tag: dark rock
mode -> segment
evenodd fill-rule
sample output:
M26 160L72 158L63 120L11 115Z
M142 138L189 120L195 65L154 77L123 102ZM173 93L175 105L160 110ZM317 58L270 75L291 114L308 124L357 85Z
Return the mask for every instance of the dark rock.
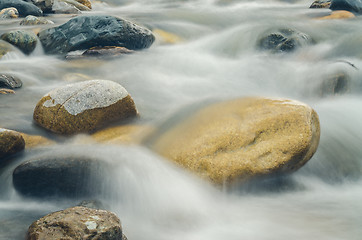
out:
M138 114L133 100L126 90L120 84L107 80L91 80L64 86L56 89L50 92L39 101L34 111L34 119L37 124L55 133L68 134L73 134L81 132L89 132L103 127L117 121L121 121L131 117L135 117Z
M37 38L35 34L34 33L22 30L15 30L3 34L1 37L2 40L6 41L19 48L22 52L26 54L30 54L35 48L37 43Z
M57 27L44 30L39 33L40 40L44 48L45 52L52 54L65 54L68 52L77 50L88 49L92 47L116 46L123 47L133 50L143 49L151 46L155 39L151 31L136 25L128 21L111 16L79 16L70 20L66 23Z
M22 81L18 78L15 76L8 74L0 74L0 87L3 87L11 89L18 88L22 87Z
M42 17L38 17L30 15L29 15L23 19L20 23L20 25L36 25L49 24L53 24L55 23L47 19Z
M102 240L125 240L123 236L121 223L118 217L114 213L103 210L97 210L84 207L73 207L47 215L36 221L29 227L26 240L56 239L62 239L83 240L87 239Z
M8 8L6 8L1 10L0 13L0 19L5 19L18 18L19 14L17 9L12 7Z
M0 159L22 151L25 147L25 142L21 134L15 131L0 128Z
M353 13L360 14L362 14L362 0L332 0L331 2L330 9L333 10L344 10L349 11Z
M52 7L54 3L54 0L23 0L33 4L39 8L45 13L51 13L52 11Z
M65 2L59 1L60 0L55 0L53 5L52 10L55 14L81 14L81 11L79 9L72 5Z
M280 29L276 31L273 31L265 36L261 37L258 41L258 48L264 50L268 50L274 53L283 52L290 52L294 51L298 48L307 45L312 44L313 40L307 34L290 29L286 28L284 29Z
M310 8L329 8L331 4L331 0L316 0L311 4Z
M0 3L0 9L9 8L9 7L13 7L17 9L19 13L19 16L23 16L24 17L28 15L40 16L44 15L43 14L42 10L33 4L20 0L1 0Z
M54 197L58 196L71 198L86 197L94 197L102 193L104 176L105 172L108 168L108 165L104 162L97 159L80 155L75 153L59 154L55 157L53 153L51 153L27 161L18 166L13 173L13 183L16 190L23 195L33 197Z

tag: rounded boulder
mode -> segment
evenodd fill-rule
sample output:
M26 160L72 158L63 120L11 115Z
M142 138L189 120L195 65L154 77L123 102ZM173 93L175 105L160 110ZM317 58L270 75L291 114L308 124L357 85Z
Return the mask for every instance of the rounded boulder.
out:
M17 47L24 53L26 54L30 54L35 48L37 43L37 38L35 34L34 33L22 30L15 30L3 34L2 36L1 34L1 39L8 42Z
M25 147L25 142L21 134L15 131L10 130L2 128L0 128L0 159L16 153L22 151Z
M101 128L114 122L124 120L128 118L137 116L138 114L133 100L126 90L120 84L107 80L92 80L71 84L55 89L44 96L38 103L35 108L33 116L36 123L45 128L53 132L63 134L73 134L83 132L90 132Z
M26 239L29 240L54 239L65 239L82 240L86 239L109 240L125 240L122 230L120 219L114 213L104 210L99 210L77 206L49 214L32 223L28 230Z
M144 141L152 150L207 179L218 184L241 182L252 178L292 172L298 169L306 163L316 151L319 142L320 130L318 116L312 108L300 102L283 99L255 98L242 98L213 104L195 112L178 123L165 123L162 128L148 136Z

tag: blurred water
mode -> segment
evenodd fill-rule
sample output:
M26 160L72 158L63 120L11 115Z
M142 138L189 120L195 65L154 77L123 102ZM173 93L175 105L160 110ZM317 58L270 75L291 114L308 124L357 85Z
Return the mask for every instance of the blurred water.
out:
M146 149L139 147L92 145L81 145L77 138L63 139L64 145L28 151L14 159L13 164L1 170L0 203L0 239L21 239L32 221L50 212L76 205L79 201L59 199L55 201L22 199L12 188L11 178L12 170L20 163L39 153L55 151L60 154L71 149L79 154L93 156L113 162L115 171L108 175L113 181L99 198L121 217L125 233L129 239L167 239L208 240L221 238L234 239L272 240L277 239L360 239L362 235L362 206L359 202L362 196L361 174L362 170L362 151L360 146L362 140L361 105L362 33L360 17L348 20L317 20L313 18L329 14L327 9L307 9L313 1L239 0L147 0L131 1L107 0L93 3L94 9L90 14L109 14L125 18L153 29L161 29L178 36L183 40L176 44L166 45L158 38L151 48L125 57L109 60L78 60L66 61L60 57L44 55L40 45L30 57L17 52L0 59L0 73L15 73L23 80L23 87L13 95L0 95L0 126L28 133L54 137L35 126L32 121L33 109L40 98L50 90L68 83L90 79L106 79L116 81L125 87L132 96L141 115L141 122L153 125L161 122L179 109L208 100L221 99L254 95L294 98L310 105L319 113L321 125L321 140L317 153L301 170L284 179L270 179L260 185L252 185L228 190L218 189L180 169ZM316 43L289 54L274 55L256 49L257 39L270 29L279 27L295 28L310 35ZM325 83L327 77L340 72L346 73L349 77L346 91L332 95ZM30 28L18 25L20 20L0 21L0 33L11 29ZM57 25L65 22L70 16L49 16Z

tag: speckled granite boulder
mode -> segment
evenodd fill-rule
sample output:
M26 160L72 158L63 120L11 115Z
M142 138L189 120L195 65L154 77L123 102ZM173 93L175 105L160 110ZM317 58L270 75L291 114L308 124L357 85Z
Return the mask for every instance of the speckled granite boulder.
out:
M320 130L318 117L314 110L305 104L295 101L283 99L253 98L243 98L214 104L200 110L185 119L180 119L178 123L165 123L161 129L152 134L144 140L145 144L158 153L205 178L219 184L241 182L252 178L296 171L308 161L316 151L319 142Z
M71 152L61 154L52 152L48 152L40 156L30 159L16 167L13 173L13 183L14 187L18 193L24 196L37 198L54 197L78 198L91 197L98 197L103 191L105 175L110 171L110 167L103 161L90 157Z
M89 132L103 127L113 122L118 121L137 116L137 111L133 100L126 90L119 84L112 81L104 80L93 80L67 85L54 90L45 95L38 103L34 111L34 119L37 124L55 133L68 134L73 134L81 132Z
M26 54L30 54L35 48L37 43L37 39L36 35L32 32L21 30L14 30L9 32L8 32L1 35L1 39L8 42L17 47L24 53Z
M332 0L331 2L330 9L334 11L335 10L344 10L359 14L362 14L362 0Z
M88 49L92 47L115 46L124 47L133 50L143 49L151 46L155 39L151 31L136 25L128 21L112 16L79 16L70 20L66 23L60 26L41 31L38 35L45 51L46 52L52 54L65 54L68 52L77 50Z
M38 16L42 16L43 14L42 10L38 8L38 7L31 3L26 2L21 0L1 0L0 3L0 9L8 8L13 7L17 9L19 13L19 16L26 17L24 16L31 15Z
M20 25L36 25L49 24L53 24L55 23L47 19L42 17L38 17L30 15L29 15L23 19L20 23Z
M8 8L6 8L1 10L0 13L0 19L5 19L18 18L19 14L17 9L12 7Z
M264 34L258 41L257 45L259 49L263 50L267 50L273 53L290 52L294 51L303 46L306 46L311 44L314 42L312 38L306 34L293 29L283 28L284 29L272 30Z
M83 240L87 239L102 240L125 240L122 230L120 219L114 213L104 210L99 210L77 206L49 214L36 221L28 228L26 240L61 239Z
M21 134L15 131L10 130L2 128L0 128L0 159L19 152L23 150L25 147L25 142Z

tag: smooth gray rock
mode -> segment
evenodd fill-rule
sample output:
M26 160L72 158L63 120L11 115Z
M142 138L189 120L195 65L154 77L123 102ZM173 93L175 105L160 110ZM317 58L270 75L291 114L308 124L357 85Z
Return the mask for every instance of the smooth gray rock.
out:
M88 49L92 47L116 46L123 47L133 50L137 50L150 47L155 39L151 31L128 21L112 16L79 16L70 20L66 23L57 27L44 30L39 33L39 38L45 51L50 54L65 54L68 52L77 50Z
M73 153L55 154L50 152L42 156L31 159L19 165L13 172L13 183L16 190L21 194L25 196L36 197L40 198L47 197L65 197L72 198L95 197L102 193L103 187L103 178L106 172L110 171L109 167L105 162L94 158Z
M43 14L42 10L33 4L20 0L1 0L0 3L0 9L9 8L9 7L13 7L17 9L19 13L19 16L26 17L24 16L31 15L38 16L42 16Z
M352 12L358 14L362 14L362 0L332 0L330 7L331 10L344 10Z
M11 89L18 88L20 88L22 85L22 81L18 78L15 76L8 74L1 74L0 72L0 87L3 88L3 87Z

